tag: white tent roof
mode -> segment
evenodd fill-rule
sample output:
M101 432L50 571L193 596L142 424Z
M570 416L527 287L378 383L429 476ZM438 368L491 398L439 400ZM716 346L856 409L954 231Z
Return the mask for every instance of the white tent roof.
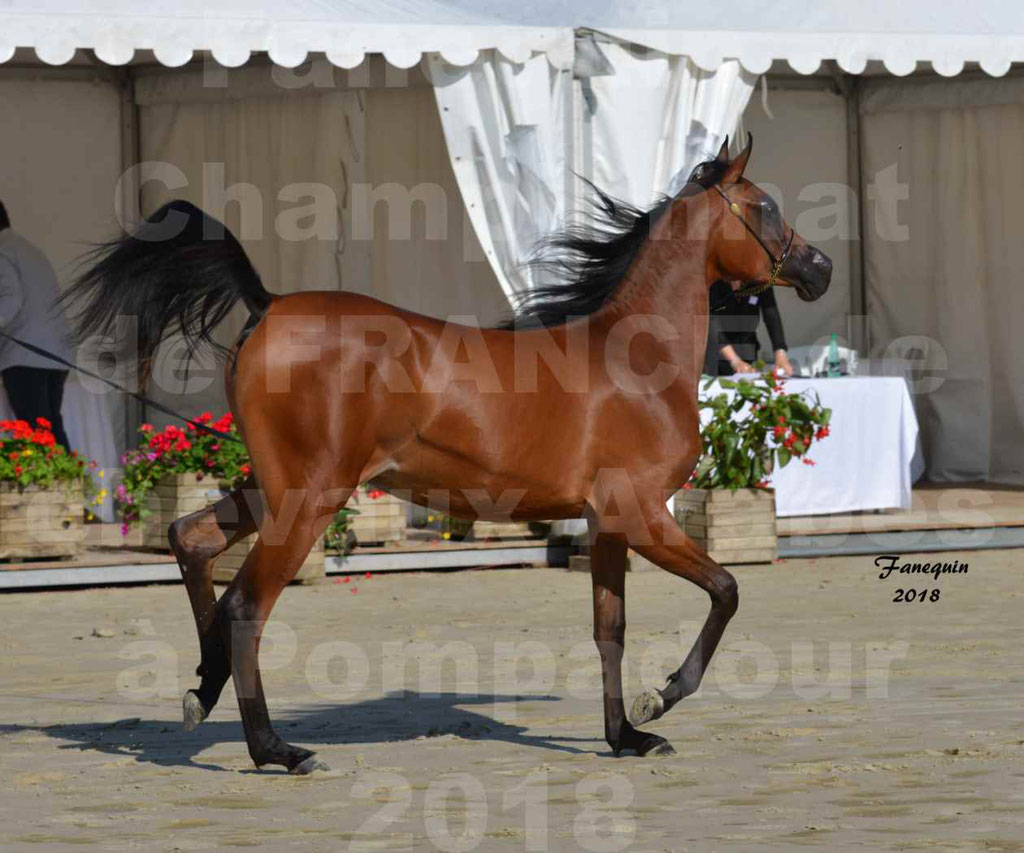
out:
M159 7L148 0L3 0L0 4L0 61L8 60L16 47L33 47L43 61L60 65L70 60L76 48L93 48L103 61L118 65L129 61L136 50L152 50L164 65L182 65L198 50L210 50L223 65L242 65L253 51L265 51L280 65L295 66L310 52L323 52L336 64L352 67L368 52L382 52L395 66L415 65L423 52L437 51L454 64L469 64L480 49L496 48L512 59L524 59L533 51L546 51L554 64L563 67L572 60L572 28L590 28L668 53L690 55L702 68L715 68L723 58L737 58L750 72L765 72L773 59L785 59L800 73L812 73L824 59L835 59L847 72L860 73L869 60L881 60L892 74L908 74L919 61L930 62L938 73L951 76L973 61L993 76L1005 73L1012 62L1024 61L1024 4L1019 0L832 0L718 0L709 4L676 0L336 0L180 0Z
M161 4L146 0L0 0L0 62L8 61L17 47L34 48L41 60L56 66L70 61L76 48L93 48L102 61L117 65L129 62L136 50L152 50L160 62L173 67L186 63L196 50L210 50L219 62L231 67L243 64L253 51L267 51L274 62L289 67L300 64L310 52L323 52L336 64L348 68L359 64L367 53L381 53L397 67L410 67L420 60L422 53L438 51L453 64L470 64L481 49L496 48L511 59L526 60L534 50L547 52L555 64L571 63L573 40L572 28L522 25L473 10L470 2L462 5L431 0L182 0Z

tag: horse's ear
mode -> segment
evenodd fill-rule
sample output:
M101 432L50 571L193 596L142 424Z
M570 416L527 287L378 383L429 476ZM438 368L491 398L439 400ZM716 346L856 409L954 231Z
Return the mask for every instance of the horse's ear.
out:
M722 183L736 183L741 179L746 166L749 160L752 149L753 140L752 135L748 131L748 141L746 146L742 152L733 160L729 164L722 178Z
M728 135L727 135L716 157L716 161L720 163L727 163L729 159L728 153L729 139Z

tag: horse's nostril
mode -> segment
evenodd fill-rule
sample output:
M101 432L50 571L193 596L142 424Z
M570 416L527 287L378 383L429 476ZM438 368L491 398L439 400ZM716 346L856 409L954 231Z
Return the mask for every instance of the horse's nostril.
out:
M812 252L811 263L821 271L825 275L830 275L832 268L832 263L828 256L816 249L812 247Z

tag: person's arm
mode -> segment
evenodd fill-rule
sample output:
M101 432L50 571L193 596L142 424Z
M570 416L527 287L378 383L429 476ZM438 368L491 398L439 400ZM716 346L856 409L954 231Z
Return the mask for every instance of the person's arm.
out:
M760 296L760 306L763 319L768 332L774 354L775 367L785 375L793 375L793 369L788 357L785 337L781 317L773 290L769 288Z
M21 278L17 268L8 257L0 254L0 327L5 327L12 321L21 309L24 301Z
M728 344L721 347L720 351L722 358L728 361L736 373L751 373L756 372L754 367L739 357L732 345Z

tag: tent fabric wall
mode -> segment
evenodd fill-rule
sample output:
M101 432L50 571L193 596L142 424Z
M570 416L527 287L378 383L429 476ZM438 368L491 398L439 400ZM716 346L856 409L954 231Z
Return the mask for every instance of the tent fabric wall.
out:
M1019 142L1024 136L1024 80L1016 80L872 84L862 96L864 169L869 177L894 167L899 186L888 196L877 188L866 209L866 281L874 350L920 356L915 375L917 409L929 479L944 481L982 480L1024 484L1024 389L1019 372L1024 360L1024 337L1019 333L1024 304L1021 271L1024 267L1024 221L1019 202L1024 195L1024 166Z
M339 236L350 230L348 202L352 183L361 182L365 155L364 103L357 91L276 90L268 79L266 92L250 82L244 98L231 97L231 85L215 95L202 85L201 74L190 72L192 81L161 75L141 81L138 90L142 160L142 210L146 214L173 198L186 198L221 220L238 236L269 290L282 294L314 289L333 290L345 285L349 256L342 252ZM202 358L186 378L182 369L180 341L171 340L160 348L149 390L154 398L192 414L226 407L221 371L212 358ZM229 345L245 322L245 310L239 305L218 330L218 341ZM267 69L245 69L248 77L268 75Z
M95 76L68 77L61 73L0 68L0 199L4 200L16 230L39 246L53 263L63 283L67 283L74 273L74 264L90 243L107 238L117 224L114 214L115 191L121 173L120 92L110 80Z
M471 226L448 154L434 93L428 84L369 89L366 93L367 182L369 193L363 193L357 215L364 224L345 249L368 249L369 276L344 286L429 316L472 318L481 325L490 325L508 317L509 304Z
M713 72L701 71L689 58L637 50L627 45L602 43L599 47L611 65L612 73L588 78L587 106L590 148L584 156L589 165L588 176L597 186L614 197L640 207L651 207L660 196L680 190L695 165L715 155L727 135L734 133L757 78L742 69L737 61L724 62Z
M120 92L107 76L0 68L0 197L8 209L14 229L40 247L56 267L62 286L72 279L79 259L94 243L108 238L117 227L114 211L118 181L121 175ZM97 461L105 469L116 468L125 446L123 397L98 383L71 377L66 385L63 411L73 447ZM101 511L103 518L113 518L109 499ZM10 414L6 398L1 405L5 417Z
M767 101L771 116L764 110L761 98L754 95L743 114L742 127L754 136L753 154L745 175L775 198L785 219L810 243L823 251L833 262L833 276L828 292L812 304L801 301L791 289L782 287L775 290L789 346L796 346L827 342L832 331L846 338L850 303L850 258L858 237L856 207L848 197L847 154L846 102L842 96L821 88L786 88L782 80L775 86L769 77ZM758 336L765 347L768 337L762 323Z

